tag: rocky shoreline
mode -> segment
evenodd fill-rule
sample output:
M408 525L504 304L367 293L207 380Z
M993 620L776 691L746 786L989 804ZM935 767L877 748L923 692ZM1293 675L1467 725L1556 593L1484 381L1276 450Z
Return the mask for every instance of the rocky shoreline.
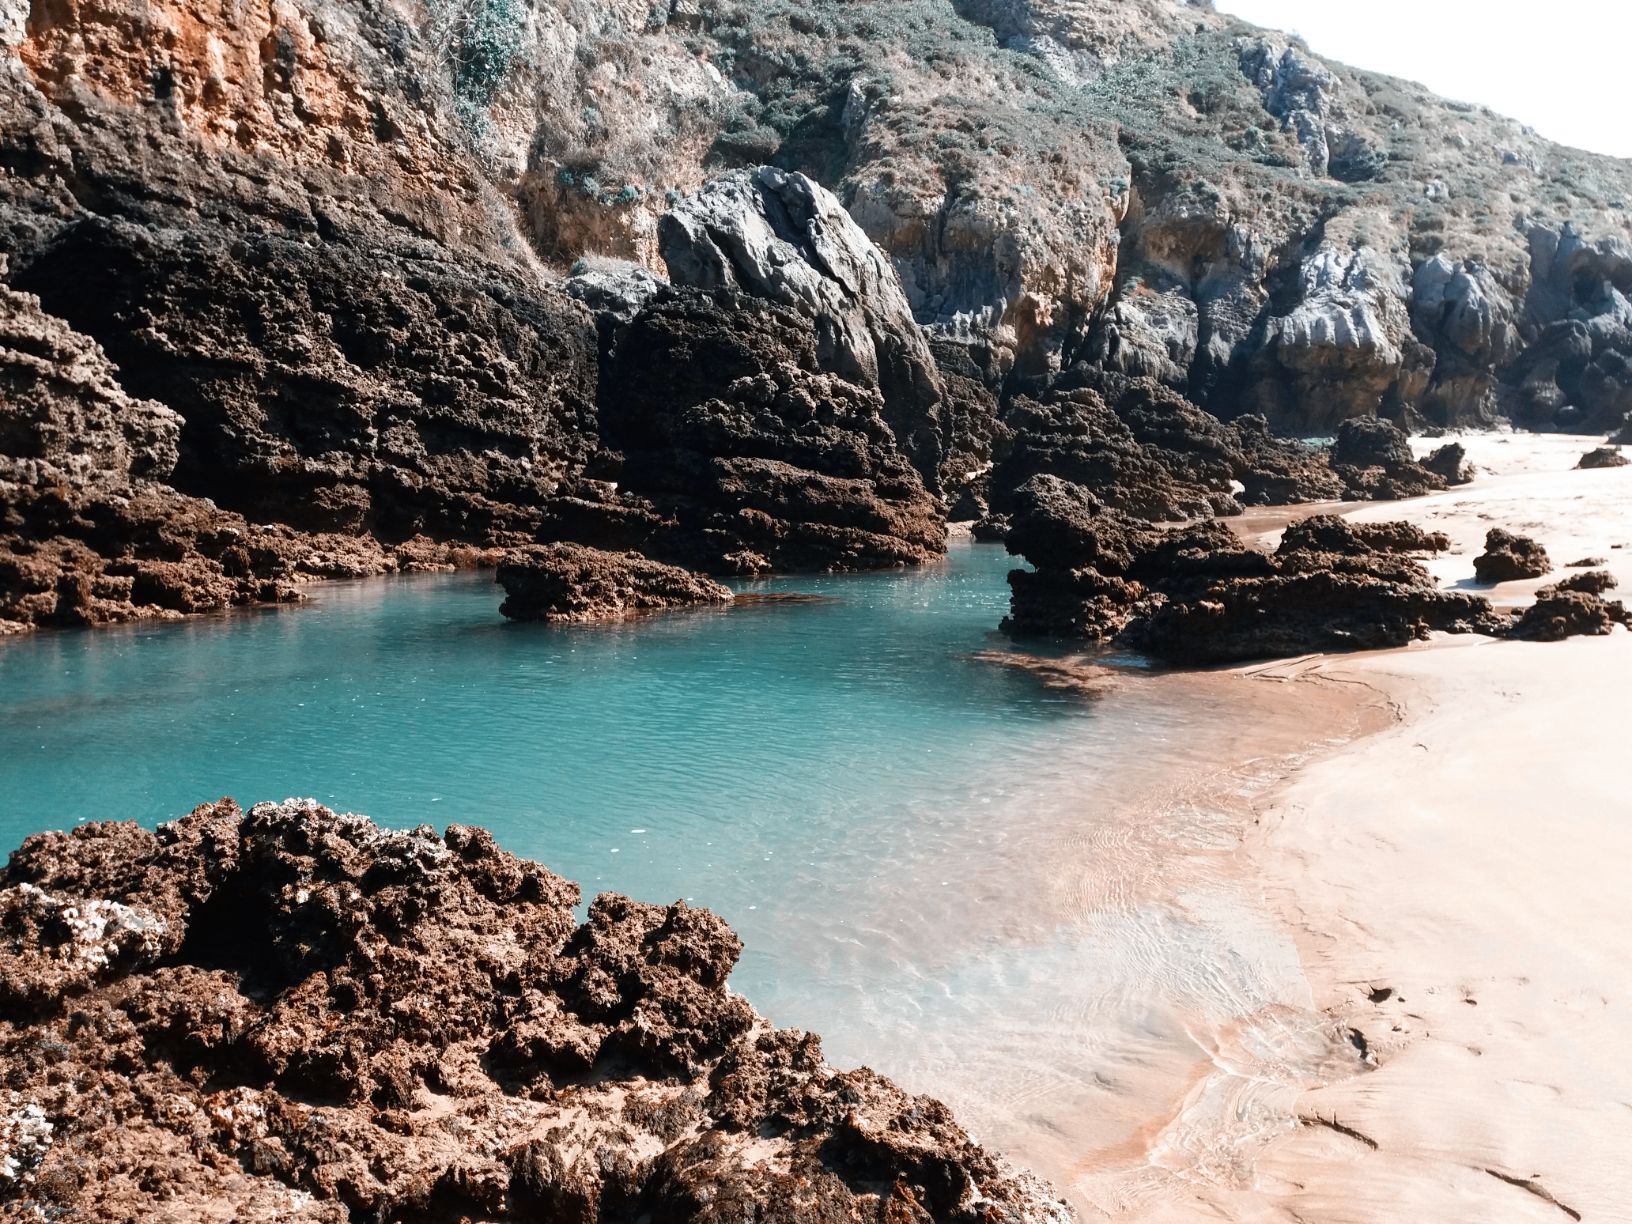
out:
M1555 146L1495 114L1317 58L1299 44L1185 0L652 0L431 0L419 5L112 0L97 6L0 0L0 633L89 626L298 599L314 580L465 565L496 566L510 616L578 621L730 599L722 578L916 566L944 553L950 522L969 522L1036 566L1015 574L1010 632L1074 636L1186 665L1410 642L1438 629L1550 640L1630 623L1596 566L1555 582L1517 617L1438 580L1432 535L1310 518L1267 553L1244 547L1220 521L1249 507L1431 496L1471 477L1454 443L1418 459L1411 434L1501 424L1606 439L1581 466L1612 468L1632 429L1632 168ZM603 1219L1062 1220L1046 1192L973 1146L941 1107L823 1064L815 1038L775 1032L725 988L736 939L708 914L603 897L578 924L576 887L500 852L477 830L391 834L311 806L220 804L150 834L125 825L38 837L12 858L0 896L1 1197L87 1220L228 1201L243 1219ZM1494 533L1476 571L1493 582L1548 570L1544 549Z
M0 1208L23 1219L106 1220L154 1216L271 1221L730 1219L1064 1224L1073 1217L1042 1185L974 1145L936 1101L909 1096L869 1070L839 1072L824 1063L818 1037L774 1028L726 986L742 944L708 911L601 895L578 921L579 887L500 850L481 829L390 831L302 800L241 809L226 800L150 831L125 823L36 835L15 852L0 881Z
M566 542L682 567L710 578L915 565L942 553L949 520L1000 536L1028 479L1053 474L1142 519L1210 518L1249 505L1416 495L1460 478L1454 454L1391 468L1403 431L1487 423L1614 433L1632 411L1632 247L1625 166L1556 148L1493 115L1319 60L1293 42L1179 0L953 5L946 0L804 6L586 4L528 14L510 0L437 0L411 18L310 0L226 20L202 0L47 10L8 0L0 15L0 629L93 624L297 598L309 580L493 561L505 550ZM617 88L584 67L626 64ZM1301 432L1337 438L1330 449L1294 441Z

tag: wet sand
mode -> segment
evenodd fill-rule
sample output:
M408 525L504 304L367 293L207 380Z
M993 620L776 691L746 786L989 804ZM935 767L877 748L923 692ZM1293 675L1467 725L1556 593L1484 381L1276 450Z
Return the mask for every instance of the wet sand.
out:
M1240 1043L1217 1049L1215 1067L1182 1102L1151 1121L1139 1179L1127 1165L1078 1179L1073 1189L1085 1219L1288 1221L1327 1223L1632 1221L1632 956L1628 955L1632 806L1623 772L1632 717L1632 636L1619 629L1611 637L1547 645L1446 637L1402 651L1312 658L1245 671L1262 684L1351 685L1394 713L1389 729L1296 764L1286 782L1255 802L1232 866L1241 887L1294 938L1310 1005L1280 1032L1266 1031L1262 1014L1246 1023ZM1557 565L1596 556L1632 588L1632 468L1573 472L1587 439L1496 435L1465 439L1475 463L1488 470L1473 485L1416 501L1355 509L1358 520L1406 519L1451 535L1454 548L1431 566L1445 584L1468 584L1486 530L1499 525L1541 539ZM1249 1132L1233 1162L1186 1159L1184 1135L1215 1153L1227 1149L1230 1127ZM1553 577L1489 590L1498 604L1521 605ZM1211 1135L1194 1127L1198 1112L1223 1119ZM1225 1092L1226 1109L1211 1109L1208 1092ZM1256 1108L1257 1128L1239 1125Z

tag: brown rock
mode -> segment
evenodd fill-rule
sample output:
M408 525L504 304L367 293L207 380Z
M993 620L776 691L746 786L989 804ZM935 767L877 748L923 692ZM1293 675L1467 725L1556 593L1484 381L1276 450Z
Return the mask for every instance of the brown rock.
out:
M497 571L497 581L508 595L501 605L500 613L514 620L542 620L577 623L612 620L678 607L731 603L732 591L711 579L631 553L608 552L580 545L560 543L513 551L506 554Z
M224 800L150 833L124 823L29 838L0 877L0 1126L9 1160L0 1176L0 1214L86 1220L219 1216L256 1222L374 1219L601 1220L618 1213L682 1222L742 1218L776 1221L926 1219L957 1224L1059 1224L1071 1216L1038 1185L972 1143L939 1103L909 1096L870 1072L839 1073L824 1062L816 1038L774 1030L725 984L742 946L726 925L707 911L601 896L577 923L578 887L503 851L480 829L390 831L302 800L259 805L246 814Z
M1541 577L1551 571L1552 565L1544 547L1533 539L1512 533L1500 528L1493 528L1487 534L1485 550L1474 562L1476 577L1482 583L1489 584Z

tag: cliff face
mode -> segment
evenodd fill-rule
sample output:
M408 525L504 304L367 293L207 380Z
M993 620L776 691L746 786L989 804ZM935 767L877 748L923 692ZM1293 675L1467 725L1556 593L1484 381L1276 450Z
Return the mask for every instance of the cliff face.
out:
M528 153L500 178L531 206L525 220L536 249L557 260L592 251L638 259L659 270L656 218L713 172L762 162L800 170L832 188L895 266L916 318L936 336L994 351L996 372L1040 373L1085 360L1126 374L1153 374L1223 415L1262 411L1277 425L1326 433L1342 417L1371 412L1450 425L1509 415L1532 425L1586 425L1617 418L1626 338L1618 297L1632 286L1625 201L1632 182L1626 163L1563 149L1481 108L1442 101L1415 85L1321 61L1294 42L1181 0L867 0L653 3L552 5L517 27L514 63L486 111L491 142Z
M1416 87L1322 62L1294 44L1179 0L274 0L86 4L72 0L0 0L0 246L7 285L108 362L96 392L176 413L173 465L138 479L182 498L207 522L271 528L309 560L251 564L249 580L162 604L108 590L89 618L191 609L293 589L350 538L347 573L447 561L451 549L570 539L721 573L913 563L942 548L944 516L976 517L1014 491L992 481L1053 447L1053 407L1087 385L1125 416L1176 404L1151 481L1192 483L1224 420L1257 413L1275 429L1330 434L1348 417L1381 413L1405 425L1512 420L1541 427L1613 428L1632 410L1632 269L1627 164L1563 150L1483 110L1439 101ZM6 587L6 624L86 618L51 603L55 564L92 577L151 553L132 522L93 532L43 510L41 468L9 465L5 515L32 577ZM118 462L86 410L32 381L7 406L6 438L41 429L43 403L60 405L50 430L89 429L74 470ZM1229 487L1210 476L1162 505L1225 505ZM191 565L198 531L161 559ZM52 379L26 359L10 365L17 378Z
M498 849L481 829L390 831L302 800L259 805L246 814L225 800L150 832L122 823L30 838L0 877L0 1215L73 1221L174 1217L276 1222L543 1220L569 1224L622 1219L1069 1224L1070 1211L969 1140L937 1101L910 1097L871 1071L840 1073L824 1063L817 1037L772 1028L725 985L742 945L710 912L601 895L577 921L578 886Z

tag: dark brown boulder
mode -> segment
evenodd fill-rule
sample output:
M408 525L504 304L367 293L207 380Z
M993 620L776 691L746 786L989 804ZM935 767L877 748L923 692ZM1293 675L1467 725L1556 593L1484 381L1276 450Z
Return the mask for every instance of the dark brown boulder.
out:
M1422 460L1422 466L1431 473L1441 478L1451 487L1470 483L1474 477L1474 466L1466 459L1466 449L1459 443L1453 442L1436 449Z
M504 616L517 621L542 620L564 623L608 621L674 608L731 603L732 591L706 577L632 553L608 552L574 544L558 543L511 551L504 556L497 570L497 581L507 594L499 609Z
M1627 466L1632 461L1622 454L1618 446L1606 446L1597 448L1583 455L1577 465L1578 470L1606 469Z
M564 532L571 538L600 547L638 550L659 559L709 573L883 568L920 563L945 551L945 524L941 508L895 439L880 391L826 370L811 322L795 309L737 294L669 291L651 301L622 333L605 365L600 424L605 451L595 469L617 487L602 486L572 510L577 524Z
M1388 421L1375 417L1359 417L1345 420L1340 424L1332 456L1333 469L1346 484L1346 496L1364 500L1394 500L1422 495L1443 489L1449 480L1416 461L1407 436L1401 429Z
M1249 547L1219 522L1208 522L1170 531L1151 527L1103 506L1087 491L1053 477L1038 477L1021 488L1007 546L1037 566L1011 574L1011 612L1002 627L1013 636L1046 635L1115 643L1171 663L1194 665L1329 651L1402 646L1433 631L1498 633L1504 625L1485 599L1441 590L1424 568L1406 554L1448 548L1448 538L1401 523L1355 525L1331 515L1316 516L1288 527L1274 556Z
M1475 573L1479 583L1490 584L1541 577L1550 572L1552 565L1544 547L1533 539L1512 533L1500 528L1493 528L1488 532L1484 552L1474 561Z
M1042 1186L972 1143L941 1104L906 1094L877 1075L828 1067L815 1036L775 1030L725 985L742 946L724 922L705 911L604 895L577 921L578 886L503 851L478 828L392 830L300 800L241 810L224 800L151 832L123 823L31 837L0 875L0 1089L7 1146L0 1215L107 1221L193 1213L191 1203L232 1220L337 1224L363 1217L380 1220L594 1221L622 1217L672 1221L771 1220L933 1220L956 1224L1056 1224L1071 1216Z
M1600 595L1618 586L1618 580L1606 570L1590 570L1582 573L1573 574L1537 593L1538 597L1552 592L1571 591Z
M1632 615L1620 601L1607 601L1591 590L1566 587L1561 585L1539 591L1537 601L1519 615L1508 630L1508 636L1517 640L1540 641L1557 641L1576 636L1602 636L1611 633L1617 624L1632 628Z

